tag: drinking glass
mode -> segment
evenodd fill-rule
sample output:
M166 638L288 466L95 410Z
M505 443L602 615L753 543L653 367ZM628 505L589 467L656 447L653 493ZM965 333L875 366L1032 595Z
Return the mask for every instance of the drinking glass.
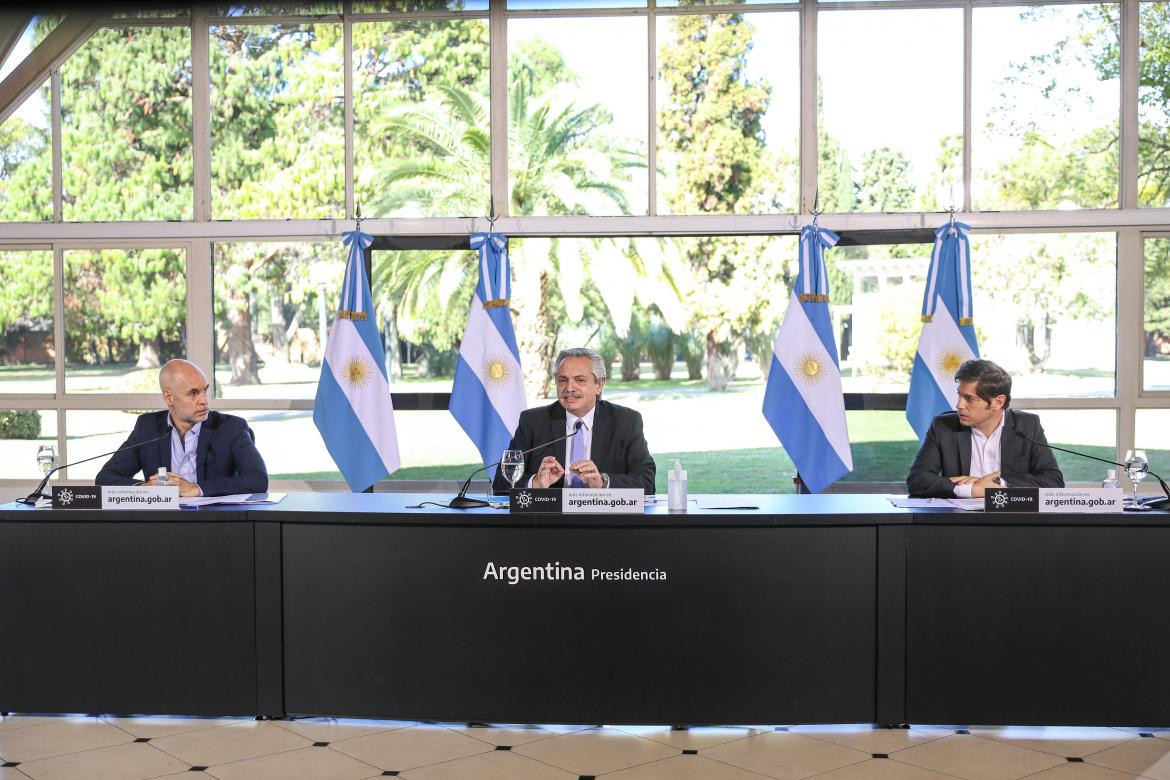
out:
M47 475L58 465L55 445L51 444L43 444L38 447L36 455L36 461L43 474Z
M503 454L500 462L504 477L509 483L511 489L514 489L516 484L524 473L524 459L522 450L506 450Z
M1134 505L1133 510L1148 510L1148 508L1138 502L1138 486L1148 473L1148 460L1144 450L1128 450L1124 460L1126 473L1132 484Z

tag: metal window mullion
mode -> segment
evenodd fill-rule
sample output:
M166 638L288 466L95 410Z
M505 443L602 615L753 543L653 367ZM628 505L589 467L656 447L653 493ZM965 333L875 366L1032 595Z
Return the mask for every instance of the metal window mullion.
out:
M490 188L492 217L506 217L510 212L510 184L508 180L508 114L507 33L506 0L489 0L489 63L490 145Z
M1119 146L1119 207L1125 209L1138 208L1139 186L1138 178L1139 166L1139 123L1138 118L1139 102L1139 35L1140 5L1138 0L1123 0L1120 10L1121 64Z
M817 0L801 0L800 55L800 213L813 209L818 187L817 88Z
M211 242L206 240L196 240L185 246L186 258L187 309L186 330L187 338L186 357L201 367L209 377L214 377L214 326L212 248ZM212 397L214 397L214 382L212 382Z
M197 6L193 9L191 22L192 68L192 139L194 218L195 222L209 222L212 217L211 188L210 107L211 76L210 71L210 32L205 12Z
M971 0L967 0L964 5L963 37L963 114L962 147L962 185L963 193L962 212L972 212L972 140L973 118L973 8Z
M57 223L63 222L63 158L61 102L62 92L62 83L59 68L52 68L50 76L50 107L52 159L51 170L52 205L52 222Z
M648 143L647 152L648 199L647 214L653 216L657 214L657 116L656 112L657 96L657 81L656 77L657 61L657 37L656 33L657 23L655 0L649 0L650 14L647 20L647 52L648 106L647 137Z
M355 141L354 135L353 52L351 6L350 0L346 0L343 7L343 84L344 138L344 176L345 196L344 212L347 217L354 217L356 200L355 189L354 151Z
M1125 450L1133 447L1135 431L1135 410L1144 380L1142 374L1142 336L1144 331L1143 312L1144 247L1141 232L1134 229L1118 230L1117 327L1116 394L1120 409L1118 424L1117 453L1119 458Z
M53 405L57 420L57 440L59 463L68 463L66 417L63 402L65 395L65 381L64 374L65 352L64 278L64 250L58 246L53 246L53 253L54 343L54 369L55 389ZM67 468L60 473L60 478L68 478Z

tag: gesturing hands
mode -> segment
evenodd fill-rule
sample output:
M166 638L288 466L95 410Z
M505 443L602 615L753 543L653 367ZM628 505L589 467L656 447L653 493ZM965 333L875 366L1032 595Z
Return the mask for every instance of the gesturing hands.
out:
M574 463L570 465L570 471L575 474L590 488L601 488L604 484L604 479L594 463L590 460L586 459Z
M533 478L531 485L534 488L546 488L555 483L563 477L565 473L564 469L554 456L546 456L542 459L537 473Z

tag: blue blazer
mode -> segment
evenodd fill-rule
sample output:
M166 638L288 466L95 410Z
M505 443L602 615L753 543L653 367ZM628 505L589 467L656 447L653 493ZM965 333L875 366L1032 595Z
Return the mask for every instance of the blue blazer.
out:
M202 425L198 442L196 467L198 484L205 496L211 496L263 492L268 489L268 477L265 465L253 442L250 429L242 418L212 411ZM124 449L116 454L102 467L95 480L97 485L132 485L156 473L161 466L171 470L171 438L167 436L156 442L133 447L137 443L150 441L168 433L168 410L139 415L130 437L121 445Z

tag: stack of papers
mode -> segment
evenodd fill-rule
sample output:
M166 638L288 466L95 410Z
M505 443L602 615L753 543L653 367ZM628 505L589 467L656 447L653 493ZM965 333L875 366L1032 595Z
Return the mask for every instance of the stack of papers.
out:
M219 496L180 497L179 502L182 507L196 507L214 505L251 505L276 504L282 501L286 494L282 493L255 493L251 494L238 494Z
M911 498L889 497L890 504L899 508L955 508L965 511L983 511L985 506L984 498Z

